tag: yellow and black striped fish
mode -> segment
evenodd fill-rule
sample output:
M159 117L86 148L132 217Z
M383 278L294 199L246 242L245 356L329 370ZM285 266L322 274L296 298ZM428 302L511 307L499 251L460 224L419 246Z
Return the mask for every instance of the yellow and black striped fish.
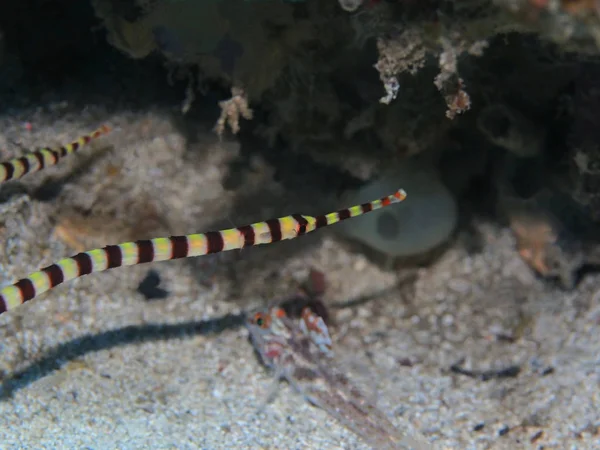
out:
M110 128L106 124L91 133L83 136L71 143L63 146L52 148L42 148L28 153L22 156L0 163L0 183L20 178L26 174L35 172L47 167L57 164L59 160L68 155L73 153L91 141L109 132Z
M12 309L62 283L89 274L117 267L204 255L281 241L295 238L329 225L373 211L404 200L407 194L401 189L387 197L320 216L310 216L297 214L225 230L204 233L136 241L113 245L80 253L74 256L63 259L19 281L0 290L0 314Z

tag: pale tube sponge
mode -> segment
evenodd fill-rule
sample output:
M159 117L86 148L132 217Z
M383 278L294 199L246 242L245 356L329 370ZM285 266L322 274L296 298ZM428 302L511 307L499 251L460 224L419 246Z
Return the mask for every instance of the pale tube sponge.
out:
M390 187L402 185L407 193L407 197L405 201L381 211L376 211L367 216L355 218L350 224L341 224L336 228L343 236L362 243L375 250L390 257L408 257L422 254L437 247L449 239L456 226L458 218L457 204L452 194L432 170L422 168L412 163L406 163L393 172L364 186L358 190L347 194L345 201L360 203L389 191Z

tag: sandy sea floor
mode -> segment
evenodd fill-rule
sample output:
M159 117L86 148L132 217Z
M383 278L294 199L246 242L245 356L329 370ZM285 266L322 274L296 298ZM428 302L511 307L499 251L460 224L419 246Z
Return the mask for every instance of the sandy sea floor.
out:
M260 411L273 380L254 355L239 313L293 295L312 267L325 273L329 285L325 298L336 323L332 328L337 361L400 429L417 429L439 448L474 449L554 448L591 449L600 447L600 275L587 275L573 292L562 291L537 279L517 255L511 233L491 223L477 223L474 228L480 247L473 251L473 231L459 233L451 247L429 268L386 272L337 237L333 228L287 243L191 261L165 262L95 274L57 288L26 305L0 317L0 449L30 448L151 449L234 448L306 449L366 449L355 435L282 383L275 400ZM23 148L64 143L107 122L115 131L58 166L1 189L0 282L6 284L77 250L137 238L205 231L297 212L310 214L325 213L309 188L290 193L272 180L272 169L257 157L229 191L223 187L232 182L228 165L240 155L238 143L217 141L208 125L178 118L178 105L132 110L89 105L83 108L61 100L59 93L41 108L21 108L1 117L0 144L3 159L21 153ZM135 290L151 268L157 272L168 297L149 301ZM474 372L520 367L518 375L484 381L449 370L454 363Z

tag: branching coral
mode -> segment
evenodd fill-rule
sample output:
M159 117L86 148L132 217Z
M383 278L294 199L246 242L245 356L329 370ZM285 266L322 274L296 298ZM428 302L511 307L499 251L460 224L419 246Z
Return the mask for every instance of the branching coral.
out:
M457 38L453 40L445 37L440 40L443 50L439 57L439 61L440 73L435 77L434 84L444 96L448 109L445 115L452 120L456 115L467 111L471 106L471 102L469 94L464 89L465 85L464 81L458 74L458 59L461 54L466 52L471 55L476 56L481 56L484 50L488 45L486 41L477 41L473 43L469 43L463 39Z
M484 39L472 41L466 38L457 30L447 32L432 42L433 35L427 35L427 28L415 26L396 34L390 38L379 38L377 42L379 54L379 59L375 66L379 73L387 94L380 102L387 104L397 96L398 85L396 76L405 72L414 75L425 66L427 54L439 54L439 63L440 72L434 80L434 84L444 97L448 108L446 115L451 119L469 109L471 105L470 98L464 88L465 83L458 73L458 61L460 56L465 53L475 56L481 56L488 43Z
M219 105L221 109L221 114L215 126L215 131L221 138L228 124L233 134L237 134L239 132L240 128L239 122L241 117L247 120L251 120L253 116L253 112L248 103L244 90L234 86L231 90L232 96L230 99L219 102Z
M380 74L380 77L387 95L380 100L381 103L388 104L397 96L399 86L398 81L396 76L401 73L406 72L414 74L425 65L426 52L419 34L416 30L408 30L396 38L387 40L382 38L378 39L377 44L379 54L379 58L377 62L374 66Z

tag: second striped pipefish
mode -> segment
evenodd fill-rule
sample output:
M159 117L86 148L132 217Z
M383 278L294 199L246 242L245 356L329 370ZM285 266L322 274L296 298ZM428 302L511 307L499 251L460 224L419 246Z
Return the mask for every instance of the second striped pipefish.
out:
M0 183L12 180L18 179L29 173L37 172L47 167L55 165L63 158L75 152L92 141L110 132L110 129L106 124L91 133L85 135L66 145L55 147L46 147L26 153L25 155L11 159L5 162L0 163Z

